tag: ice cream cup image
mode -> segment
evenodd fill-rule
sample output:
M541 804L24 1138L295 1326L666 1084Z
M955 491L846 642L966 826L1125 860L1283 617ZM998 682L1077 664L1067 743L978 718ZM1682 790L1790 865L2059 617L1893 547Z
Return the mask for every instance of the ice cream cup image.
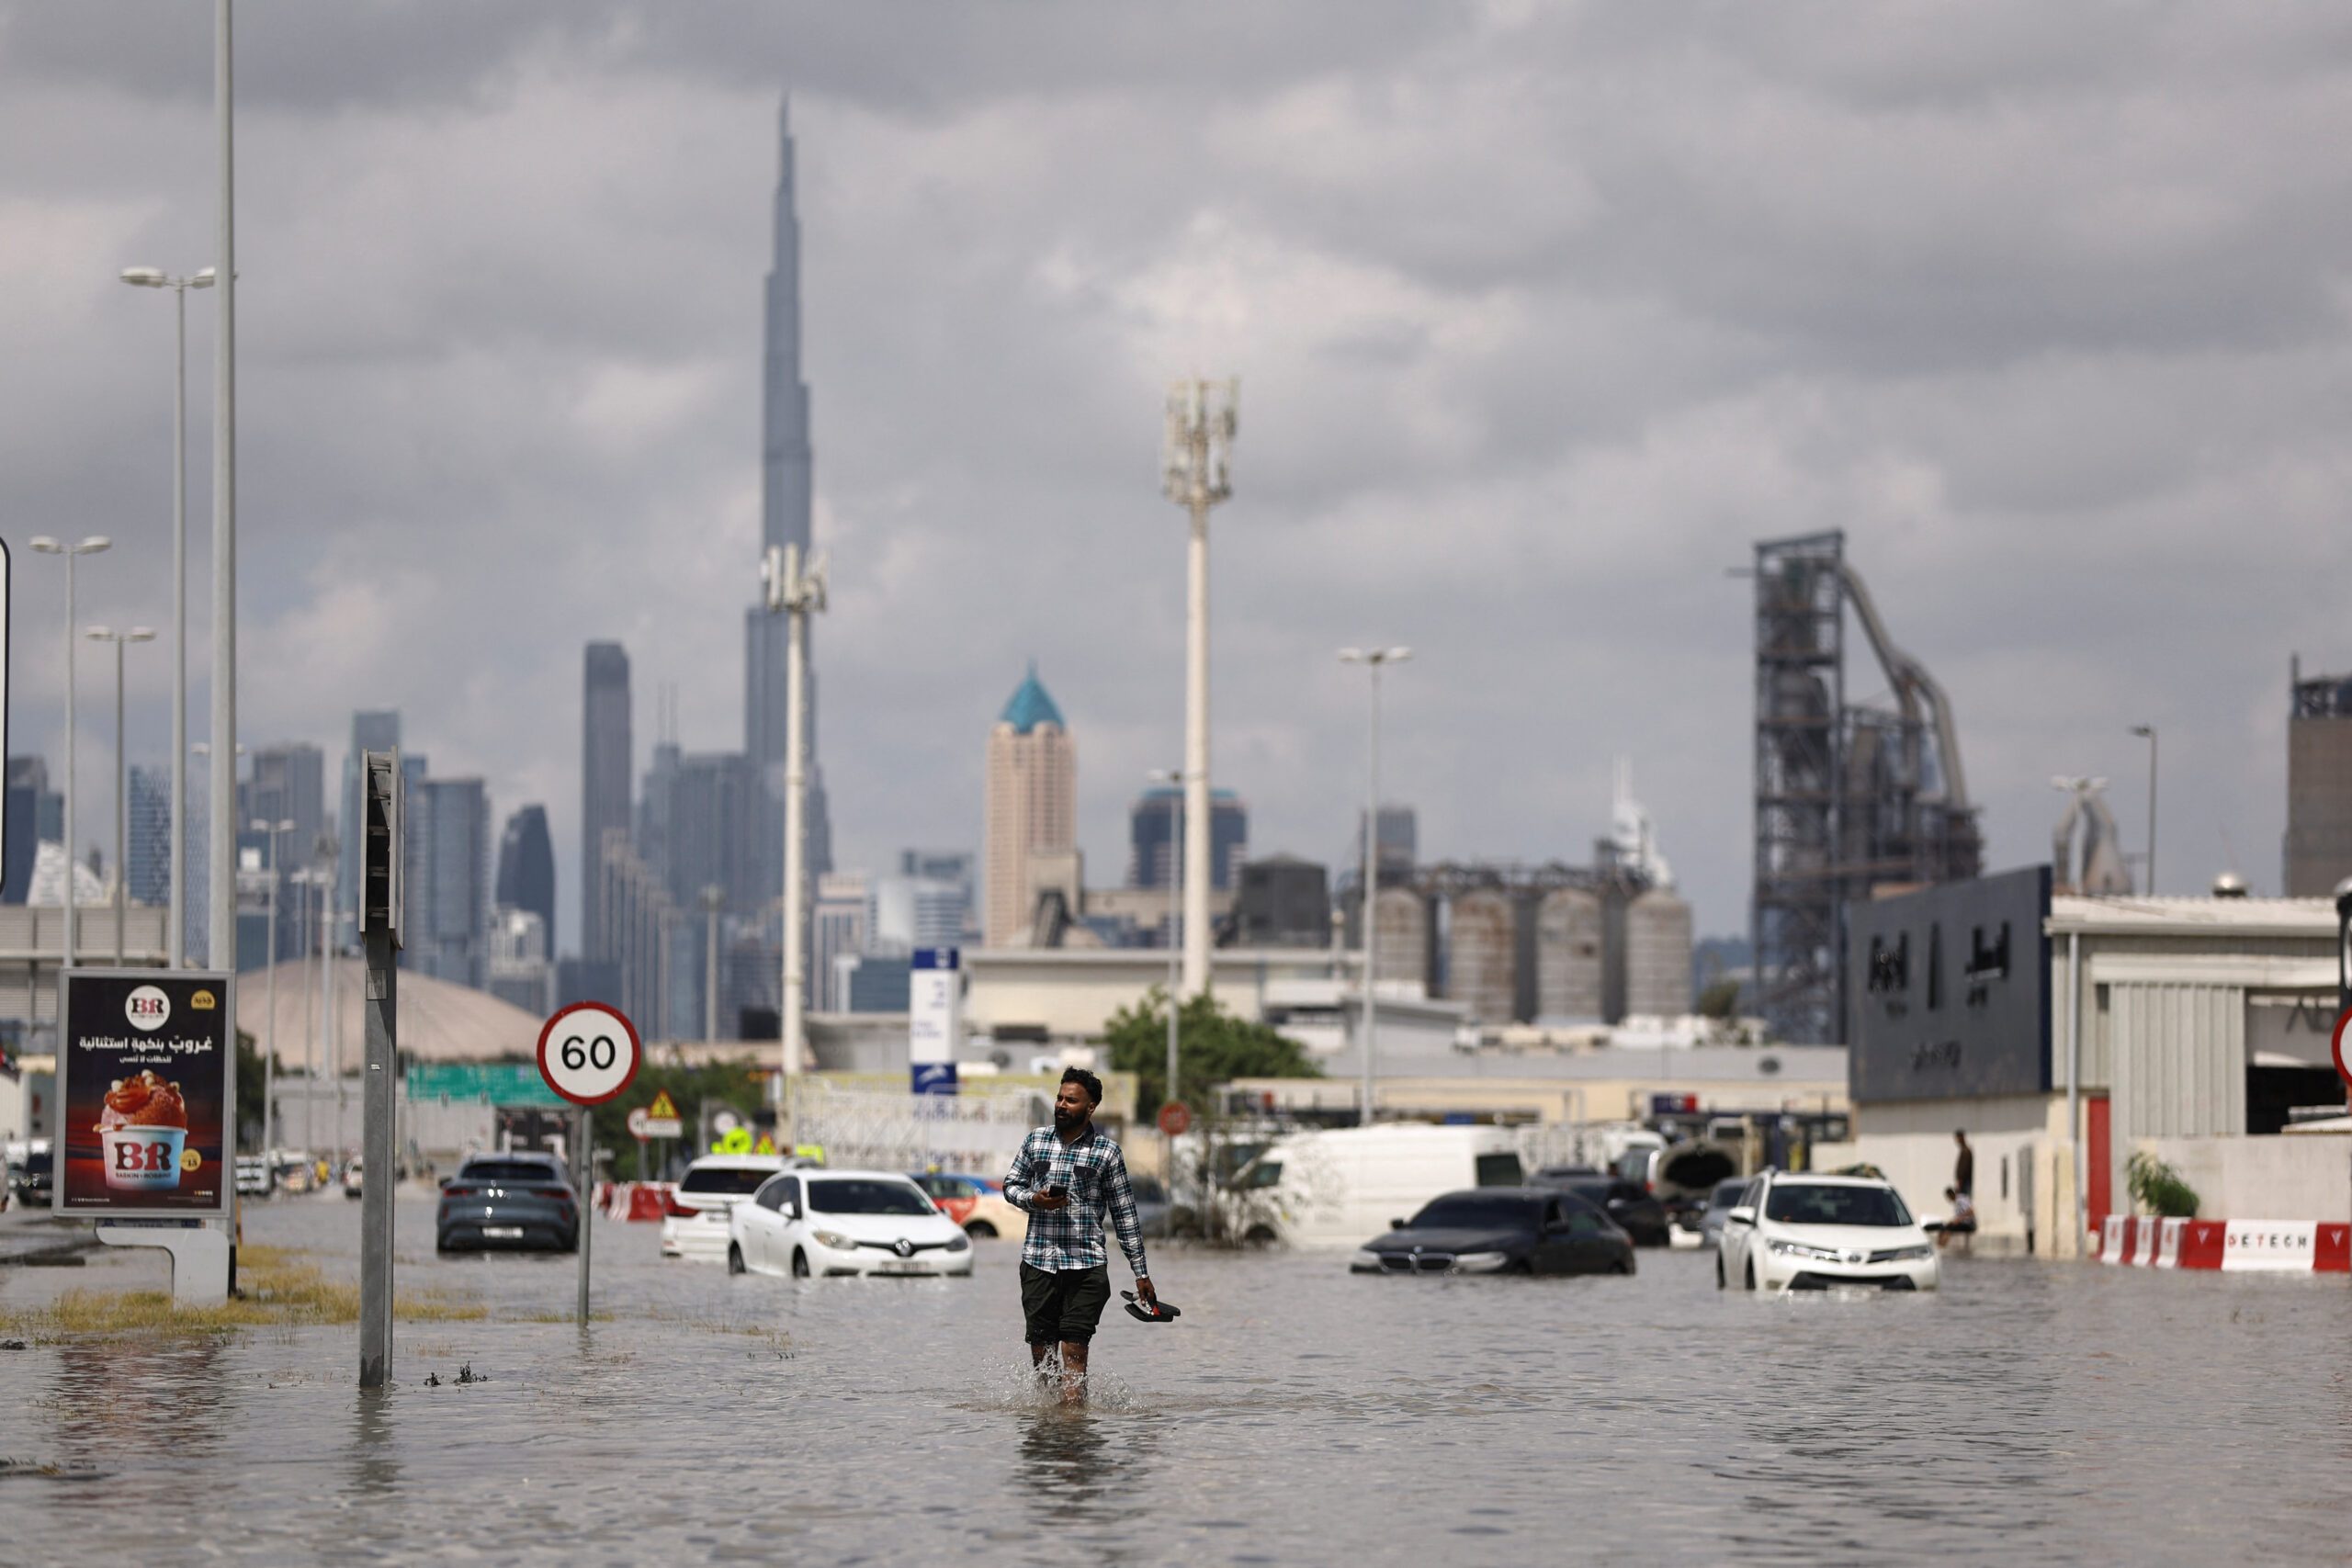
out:
M101 1139L106 1184L112 1190L150 1191L175 1190L180 1185L182 1156L187 1134L186 1128L125 1125L102 1131Z

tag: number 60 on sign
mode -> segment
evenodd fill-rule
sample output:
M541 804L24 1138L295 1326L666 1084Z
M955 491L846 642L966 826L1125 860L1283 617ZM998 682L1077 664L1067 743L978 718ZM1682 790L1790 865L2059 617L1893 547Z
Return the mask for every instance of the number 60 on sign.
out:
M642 1047L632 1023L617 1010L596 1003L579 1003L556 1011L543 1026L537 1046L537 1064L545 1082L558 1094L577 1104L590 1106L608 1101L627 1089L638 1072Z

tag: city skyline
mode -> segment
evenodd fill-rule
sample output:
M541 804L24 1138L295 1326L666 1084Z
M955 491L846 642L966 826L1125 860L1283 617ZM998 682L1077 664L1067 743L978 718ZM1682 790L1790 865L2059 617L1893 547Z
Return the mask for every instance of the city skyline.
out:
M813 542L834 557L835 604L817 636L827 785L859 809L840 823L837 864L878 867L910 838L978 843L980 767L961 740L1012 658L1037 651L1090 736L1077 838L1099 860L1119 843L1129 793L1180 741L1181 539L1151 470L1166 378L1229 366L1251 384L1250 488L1219 516L1216 774L1251 801L1253 841L1340 867L1361 783L1361 703L1329 653L1375 637L1421 650L1388 689L1390 788L1419 805L1426 858L1577 853L1605 829L1610 757L1632 755L1702 931L1747 925L1750 691L1740 567L1757 538L1838 525L1912 648L1951 690L1996 868L2043 858L2053 772L2108 775L2127 845L2144 834L2143 722L2162 731L2165 885L2190 891L2227 865L2274 892L2286 819L2281 669L2352 670L2332 597L2334 433L2318 413L2346 350L2331 299L2339 176L2298 152L2352 46L2324 23L2273 16L2215 36L2141 17L2106 35L2177 107L2144 139L2079 140L2055 127L2120 122L2134 102L2084 53L2043 49L2069 23L1997 5L1956 20L1948 78L1890 28L1791 29L1770 62L1707 33L1708 85L1664 25L1395 14L1334 58L1329 13L1304 5L1231 54L1187 44L1114 106L1081 89L1140 46L1139 23L1008 19L972 71L964 23L889 51L794 48L795 29L880 45L878 17L679 20L617 46L586 25L466 17L450 50L422 51L422 24L320 17L298 74L254 20L246 181L245 733L337 745L354 707L398 705L449 772L550 807L566 933L580 889L575 660L588 637L624 641L650 680L737 669L763 517L756 450L781 91L792 89L807 382L815 388ZM15 138L0 163L28 286L0 306L17 378L0 442L17 517L92 517L118 540L80 579L85 620L155 622L165 605L170 325L114 281L121 265L204 262L205 19L156 6L139 28L99 12L26 10L0 73L40 124L122 123L142 148ZM13 750L61 764L54 566L20 557ZM131 653L131 761L164 763L165 657ZM111 754L86 666L79 818L111 820ZM717 675L685 687L683 734L721 744L741 725L741 691ZM1980 89L2031 57L2041 91L1998 135ZM191 571L207 571L204 442L191 444ZM191 622L191 727L203 739L208 629L200 592ZM209 320L189 327L193 429L208 419ZM1171 141L1173 108L1205 88L1221 114ZM2090 210L2118 212L2119 249L2069 238ZM2075 149L2020 175L2008 133ZM1770 121L1803 156L1763 159L1743 129ZM413 186L419 145L453 176L431 201ZM497 156L524 144L581 148L562 168ZM1572 106L1623 96L1629 111L1589 125ZM2226 145L2174 139L2189 124L2227 124ZM396 277L360 299L328 279ZM549 276L549 253L602 258ZM1529 133L1486 134L1507 108Z

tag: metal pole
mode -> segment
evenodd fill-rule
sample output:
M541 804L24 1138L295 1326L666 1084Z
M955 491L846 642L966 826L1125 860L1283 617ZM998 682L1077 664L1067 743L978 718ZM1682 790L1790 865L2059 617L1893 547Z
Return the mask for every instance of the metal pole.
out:
M787 584L787 725L783 961L784 994L780 999L781 1121L786 1153L797 1145L797 1092L804 1045L804 1011L805 824L806 679L808 605L799 555L793 546L785 547Z
M397 972L391 932L386 921L375 921L363 936L367 964L362 1210L361 1388L382 1388L390 1382L392 1356L394 1133L394 1064L397 1055Z
M1208 501L1203 489L1195 489L1191 508L1188 549L1187 667L1184 774L1185 832L1182 855L1183 951L1183 987L1186 997L1205 994L1211 988L1209 898L1211 849L1208 692ZM1204 418L1194 424L1195 473L1206 475L1208 427Z
M707 915L706 936L706 979L705 1037L707 1043L717 1041L717 1015L718 994L718 918L721 897L719 889L707 886L704 894ZM640 1162L643 1150L640 1145Z
M275 1146L276 995L277 892L277 855L278 829L273 827L268 834L267 894L268 961L266 985L267 1030L265 1062L265 1099L263 1126L263 1153L266 1161Z
M325 953L322 979L324 1009L322 1023L326 1057L335 1080L335 1116L334 1137L338 1156L346 1146L347 1106L347 1078L341 1052L340 1022L336 1006L339 988L338 966L334 963L339 940L340 912L329 915L330 942ZM332 897L335 874L331 866L328 873L328 908L333 910Z
M1367 807L1363 830L1362 885L1363 959L1362 972L1363 978L1361 1125L1369 1126L1374 1121L1377 1027L1374 997L1376 957L1377 839L1379 799L1379 705L1381 662L1375 656L1367 664L1371 679L1371 710Z
M576 1193L578 1223L577 1251L577 1325L585 1328L590 1321L590 1297L594 1167L592 1111L583 1105L576 1110L575 1158L581 1174Z
M176 333L174 426L175 475L173 532L174 666L172 725L172 794L169 828L167 963L175 971L184 966L186 914L184 906L185 819L187 806L187 739L186 394L186 282L175 288Z
M126 638L119 634L114 640L117 652L117 836L114 874L114 899L117 931L115 962L118 969L127 964L127 846L128 829L125 679Z
M215 79L218 168L216 290L218 309L213 470L212 648L210 701L209 887L209 963L216 969L233 972L237 964L235 901L236 711L235 697L235 360L234 300L236 290L233 214L232 0L216 0Z
M2067 962L2068 1054L2067 1080L2069 1141L2072 1152L2074 1202L2077 1216L2069 1250L2063 1256L2079 1256L2088 1232L2086 1184L2086 1162L2080 1112L2081 1044L2081 1003L2079 931L2068 932Z
M62 967L69 969L75 965L76 770L75 681L75 545L65 546L67 599L65 626L65 784L63 806L63 829L65 859L62 907L63 925Z
M2147 878L2149 895L2154 896L2157 889L2156 875L2158 739L2154 728L2151 725L2148 731L2150 749Z
M315 1029L317 997L310 983L313 944L317 939L317 930L311 915L311 890L317 886L315 874L304 882L300 910L301 937L304 966L301 979L304 999L304 1069L303 1121L306 1158L315 1149L313 1105L317 1089L317 1038Z
M1166 1052L1166 1100L1178 1100L1179 1032L1179 932L1181 929L1178 897L1180 883L1176 872L1183 840L1182 809L1182 791L1170 790L1170 818L1171 839L1169 874L1170 892L1169 930L1170 967ZM1173 1147L1170 1140L1169 1179L1173 1179Z

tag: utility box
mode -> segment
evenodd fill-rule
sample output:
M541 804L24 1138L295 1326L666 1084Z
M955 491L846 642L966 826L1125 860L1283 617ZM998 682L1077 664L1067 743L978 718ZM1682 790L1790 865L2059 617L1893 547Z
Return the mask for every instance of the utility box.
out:
M379 930L389 933L393 949L401 947L405 811L404 781L398 750L363 753L363 809L362 874L359 905L359 928L363 937Z

